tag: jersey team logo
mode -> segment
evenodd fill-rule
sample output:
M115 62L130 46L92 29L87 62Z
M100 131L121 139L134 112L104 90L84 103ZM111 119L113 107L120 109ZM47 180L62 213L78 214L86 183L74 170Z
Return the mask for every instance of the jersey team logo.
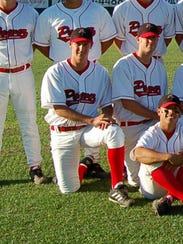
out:
M70 40L70 36L73 30L74 29L70 29L69 26L61 26L59 27L58 28L58 39L64 42L68 42ZM91 32L92 32L92 36L94 36L96 32L94 28L95 27L88 27L86 28L90 28Z
M7 40L19 39L23 39L27 37L28 33L29 32L25 29L20 29L16 30L12 29L8 30L3 30L1 26L0 29L0 41Z
M143 82L145 81L139 80L138 80L134 82L134 92L138 97L147 96L154 96L161 95L161 89L160 85L152 86L148 86Z
M66 102L67 106L72 106L72 105L81 103L94 104L96 101L96 94L92 93L89 94L89 93L82 92L81 94L77 93L72 89L67 89L66 91L65 89L66 100L67 100Z

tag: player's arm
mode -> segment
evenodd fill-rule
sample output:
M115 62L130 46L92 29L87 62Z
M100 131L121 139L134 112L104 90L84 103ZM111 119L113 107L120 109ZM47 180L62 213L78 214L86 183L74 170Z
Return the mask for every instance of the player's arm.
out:
M66 106L62 105L55 105L53 106L57 115L65 118L71 121L80 122L88 125L92 125L96 127L98 127L102 129L107 128L110 124L111 126L111 122L107 116L104 115L106 114L102 114L96 117L93 117L89 116L79 113L76 111Z
M121 53L121 49L122 41L116 38L114 39L114 43L118 51Z
M125 99L121 99L122 104L124 108L140 116L155 120L159 120L159 117L157 113L151 110L150 110L139 103L133 100Z
M35 48L39 50L43 55L50 59L49 57L49 53L50 47L48 46L41 46L34 44Z
M103 108L102 109L102 113L109 117L110 118L112 118L113 113L113 109L112 105L108 105L110 106L107 106Z
M176 34L175 39L178 45L179 47L183 39L183 34Z
M154 150L147 148L142 147L138 147L134 149L133 153L133 157L135 161L137 161L141 163L148 164L152 164L167 161L169 161L171 157L171 154L167 153L158 152Z
M113 39L110 39L110 40L103 42L101 42L101 50L102 54L106 52L109 47L113 44Z
M164 39L166 45L168 48L168 46L172 40L172 38L166 38L168 39Z

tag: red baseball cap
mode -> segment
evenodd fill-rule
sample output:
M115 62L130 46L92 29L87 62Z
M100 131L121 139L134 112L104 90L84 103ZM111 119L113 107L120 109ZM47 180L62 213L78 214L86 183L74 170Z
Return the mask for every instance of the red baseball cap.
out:
M138 30L137 35L139 37L146 38L151 37L155 37L159 36L159 35L161 32L160 28L157 26L151 23L145 23L141 25Z
M76 28L78 29L73 30L70 37L70 41L73 42L83 42L81 41L93 43L93 40L92 33L90 29L91 28Z
M174 105L180 107L181 102L180 101L178 97L172 94L170 94L163 96L160 100L158 105L159 109L160 107L165 108L169 107L170 105Z

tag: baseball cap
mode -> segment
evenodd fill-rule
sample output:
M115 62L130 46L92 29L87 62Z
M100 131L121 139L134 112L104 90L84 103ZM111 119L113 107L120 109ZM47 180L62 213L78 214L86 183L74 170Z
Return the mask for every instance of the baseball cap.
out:
M175 105L179 107L180 107L180 103L181 105L179 98L176 96L172 94L168 94L168 95L163 96L159 101L158 107L166 108L171 105Z
M80 42L82 41L89 42L93 43L93 39L91 30L89 29L91 28L78 28L74 30L73 30L70 37L70 41L73 42Z
M161 32L160 28L157 26L151 23L145 23L141 25L138 30L137 35L139 37L145 38L159 36L159 35Z

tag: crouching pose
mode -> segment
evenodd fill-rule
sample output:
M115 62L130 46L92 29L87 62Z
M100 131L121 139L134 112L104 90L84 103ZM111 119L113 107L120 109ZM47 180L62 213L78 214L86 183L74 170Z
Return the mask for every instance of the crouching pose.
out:
M109 194L109 199L123 207L130 207L135 201L128 197L127 188L123 183L124 159L124 135L122 129L117 125L112 117L111 90L110 78L106 69L97 63L88 61L88 55L93 43L91 28L78 28L71 33L70 45L72 52L71 57L50 67L44 76L42 85L41 96L42 107L49 109L48 113L45 118L50 125L52 155L58 184L59 188L62 193L69 193L77 191L80 187L83 178L86 173L92 166L92 161L86 161L83 163L79 164L80 158L80 148L107 146L108 161L109 161L111 173L111 190ZM97 112L100 107L102 111L101 115Z
M183 125L178 122L178 120L181 116L180 101L177 96L169 94L169 95L164 96L160 99L158 109L157 111L160 119L160 121L148 129L140 138L135 147L131 152L131 158L141 163L139 172L140 184L140 191L147 199L155 199L153 202L153 208L156 214L163 215L169 213L171 209L171 205L175 198L183 202Z

